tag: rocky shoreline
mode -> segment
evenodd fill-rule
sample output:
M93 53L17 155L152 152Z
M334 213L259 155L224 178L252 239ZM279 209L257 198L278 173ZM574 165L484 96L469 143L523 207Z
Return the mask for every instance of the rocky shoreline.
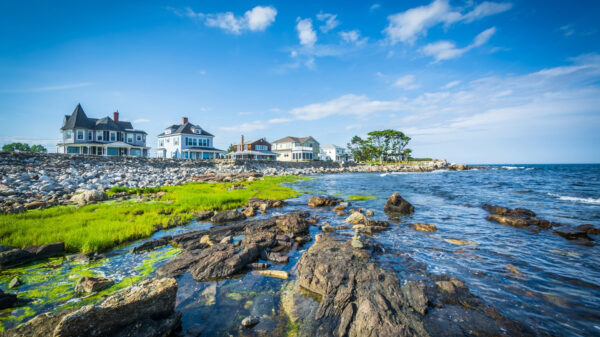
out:
M354 163L319 162L291 162L224 160L181 160L150 158L104 157L73 155L0 152L0 213L17 213L32 209L46 208L55 205L62 205L79 202L72 199L75 194L84 191L104 191L114 186L121 186L139 188L177 185L192 181L240 181L250 176L295 175L310 175L353 172L427 172L437 170L466 170L472 167L459 164L449 164L444 159L414 164L382 165L358 165Z

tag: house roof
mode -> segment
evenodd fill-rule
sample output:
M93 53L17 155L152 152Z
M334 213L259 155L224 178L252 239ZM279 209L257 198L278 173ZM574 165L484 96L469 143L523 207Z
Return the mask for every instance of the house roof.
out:
M65 116L65 121L61 130L81 128L96 130L108 130L119 131L140 132L146 134L146 132L139 130L133 130L132 122L124 121L116 122L109 117L99 118L101 119L93 118L88 118L80 104L78 104L72 114Z
M184 124L175 124L168 127L165 129L171 129L171 131L168 135L179 134L201 135L214 137L215 136L198 126L191 123L188 122ZM194 128L200 129L201 133L195 133L191 130ZM159 134L158 137L167 135L164 131L163 133Z
M312 139L316 142L318 143L312 136L302 137L296 137L288 136L281 139L275 141L272 143L279 143L294 142L298 142L302 143L310 139Z

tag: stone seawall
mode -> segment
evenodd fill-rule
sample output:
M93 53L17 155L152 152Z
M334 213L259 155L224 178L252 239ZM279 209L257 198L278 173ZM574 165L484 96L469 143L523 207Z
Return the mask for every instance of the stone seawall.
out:
M319 162L289 162L233 160L189 160L125 157L106 157L77 155L0 152L0 213L23 211L27 209L41 208L53 205L69 203L72 195L78 191L91 190L105 190L117 185L131 187L146 187L175 185L190 181L198 181L197 177L208 174L233 176L249 172L258 175L311 175L331 173L358 172L427 172L440 169L457 170L469 169L466 165L448 164L444 159L414 164L382 165L360 165L353 163Z

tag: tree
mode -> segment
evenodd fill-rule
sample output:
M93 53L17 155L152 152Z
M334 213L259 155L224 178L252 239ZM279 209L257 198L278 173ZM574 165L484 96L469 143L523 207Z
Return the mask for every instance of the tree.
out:
M356 161L365 161L378 159L380 163L384 162L401 160L403 156L408 156L412 151L406 147L411 138L407 136L402 132L390 129L374 131L368 133L368 138L365 140L357 136L353 137L348 146L349 151Z
M19 143L15 142L15 143L6 144L2 147L2 151L7 152L12 152L16 151L27 152L46 153L47 149L41 145L36 145L30 146L29 144L23 143Z
M355 162L359 162L369 160L368 155L368 150L366 147L366 141L358 136L354 136L351 140L347 145L347 147L353 158Z
M230 144L227 150L227 154L228 153L234 152L234 145L232 144Z

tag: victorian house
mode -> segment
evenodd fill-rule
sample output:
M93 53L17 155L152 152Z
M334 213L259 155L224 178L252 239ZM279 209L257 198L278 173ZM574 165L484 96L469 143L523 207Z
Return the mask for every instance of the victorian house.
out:
M244 140L244 136L242 134L241 139L241 143L233 145L233 151L227 154L228 157L232 159L266 160L274 160L277 158L277 154L271 151L271 144L264 138L255 139L247 141Z
M63 125L61 128L62 136L62 142L57 144L57 150L59 153L74 154L112 156L128 156L147 157L149 149L146 145L146 131L134 129L131 122L119 120L119 112L114 112L112 120L110 117L99 118L88 118L79 103L72 114L64 116Z
M312 136L304 137L293 137L289 136L273 142L272 151L278 154L277 160L282 161L299 161L318 160L320 151L318 142Z
M221 158L225 153L225 151L215 148L213 144L214 136L210 133L200 127L189 122L187 117L183 117L181 124L172 125L166 128L163 133L158 135L158 140L157 157L162 158L199 159L208 159Z

